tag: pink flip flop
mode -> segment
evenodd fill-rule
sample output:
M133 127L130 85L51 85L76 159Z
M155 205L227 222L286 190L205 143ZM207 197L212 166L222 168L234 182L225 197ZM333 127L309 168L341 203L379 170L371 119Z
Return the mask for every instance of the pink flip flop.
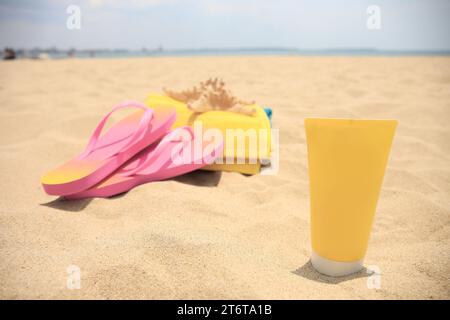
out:
M163 136L175 121L176 115L175 110L156 112L141 103L133 101L127 101L115 106L100 122L94 131L84 151L74 158L46 174L40 179L46 194L64 196L80 192L93 186L109 175L136 154ZM130 107L143 109L126 117L113 126L100 137L101 132L108 119L115 111Z
M180 127L168 133L164 138L145 149L135 156L110 176L98 184L89 189L76 194L66 196L67 199L78 199L94 197L110 197L127 191L141 184L150 182L163 180L190 172L212 163L216 158L221 156L223 151L223 141L206 142L200 137L195 136L190 127Z

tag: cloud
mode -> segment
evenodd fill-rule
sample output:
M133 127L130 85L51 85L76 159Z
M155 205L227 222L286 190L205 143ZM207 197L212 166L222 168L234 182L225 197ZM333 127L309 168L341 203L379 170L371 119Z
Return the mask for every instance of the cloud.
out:
M89 0L89 5L93 7L99 7L105 5L106 1L104 0Z
M232 1L227 1L229 2L210 0L205 0L198 3L201 8L208 14L217 14L221 15L223 14L242 13L254 11L255 7L254 2L241 2L235 3Z
M89 0L88 2L90 6L95 8L108 6L116 8L121 7L127 7L131 6L142 7L156 6L166 4L173 3L176 1L174 0L131 0L127 1L113 0Z

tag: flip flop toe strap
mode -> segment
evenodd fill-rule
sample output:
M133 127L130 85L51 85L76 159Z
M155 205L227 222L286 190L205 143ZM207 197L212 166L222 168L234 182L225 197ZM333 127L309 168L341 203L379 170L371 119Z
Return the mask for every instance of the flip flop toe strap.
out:
M78 157L79 160L86 157L95 150L101 133L107 121L113 113L119 110L132 107L144 110L144 113L140 121L138 126L134 132L129 139L128 143L120 150L114 154L125 152L134 145L137 140L141 139L147 130L149 126L151 120L153 116L153 111L142 103L135 101L125 101L113 107L111 111L103 117L93 132L85 149Z
M177 154L184 148L186 144L191 142L194 136L192 130L189 126L185 126L176 129L166 135L158 144L149 156L135 168L122 173L122 175L126 176L130 176L138 174L148 174L144 171L152 165L152 171L156 171L158 170L172 159L172 154ZM169 146L172 142L179 142L178 144L166 158L167 159L161 159L159 158ZM188 140L184 139L186 135L185 132L189 134ZM159 162L155 168L154 164L155 162Z

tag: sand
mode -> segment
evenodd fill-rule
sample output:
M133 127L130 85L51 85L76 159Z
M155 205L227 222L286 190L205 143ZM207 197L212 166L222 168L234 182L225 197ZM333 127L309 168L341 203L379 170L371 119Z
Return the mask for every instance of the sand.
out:
M199 298L306 299L311 298L354 299L450 299L450 57L181 57L177 58L81 59L53 61L14 61L0 62L0 297L16 299L128 298L189 299ZM39 180L42 174L81 151L96 122L115 103L128 99L144 100L148 93L161 91L161 87L184 88L212 76L221 76L238 96L272 107L274 112L273 126L280 129L280 169L277 175L248 177L235 173L196 172L173 180L143 185L121 196L109 199L62 201L43 192ZM318 275L310 265L309 198L306 151L303 118L309 116L365 118L396 118L399 122L364 265L379 269L381 276L371 277L366 270L352 276L336 279ZM67 288L68 268L73 264L81 269L81 288L71 290Z

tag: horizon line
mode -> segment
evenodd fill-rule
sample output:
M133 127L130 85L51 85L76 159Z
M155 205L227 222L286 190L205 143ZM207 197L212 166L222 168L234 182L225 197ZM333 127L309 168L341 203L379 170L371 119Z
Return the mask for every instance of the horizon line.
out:
M168 53L209 51L224 52L228 51L232 52L241 51L273 51L296 52L325 52L329 51L336 52L342 51L343 52L390 52L394 53L399 52L423 53L446 52L450 52L450 48L422 49L407 48L403 49L386 49L374 47L339 47L317 48L305 48L281 46L228 47L210 47L188 48L165 48L162 46L149 48L144 46L140 49L134 48L91 48L61 47L54 46L46 47L41 47L37 46L31 48L7 46L3 46L2 52L3 51L8 48L20 51L54 51L67 52L71 51L88 52L141 52L155 52Z

